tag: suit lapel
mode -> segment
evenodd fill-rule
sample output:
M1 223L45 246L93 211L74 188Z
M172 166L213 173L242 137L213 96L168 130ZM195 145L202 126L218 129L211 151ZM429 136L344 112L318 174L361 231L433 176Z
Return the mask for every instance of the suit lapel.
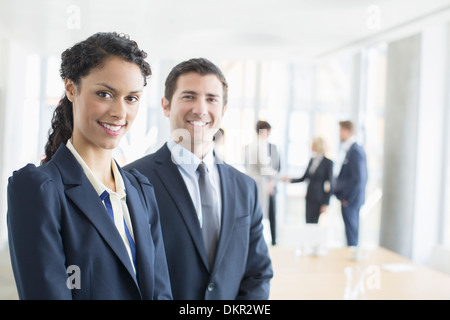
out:
M305 178L310 176L310 169L312 165L314 159L312 158L311 158L308 163L305 173L306 173L305 176Z
M220 265L229 242L232 231L234 225L235 217L236 210L235 209L236 202L234 200L230 190L238 190L234 184L234 181L228 178L230 176L228 171L229 169L226 164L219 164L217 165L219 173L221 186L222 206L222 218L221 229L216 255L214 266Z
M350 157L352 152L353 152L356 145L356 142L354 142L350 147L346 154L346 156L344 162L347 163L348 163Z
M324 156L314 172L313 175L314 176L318 175L319 171L320 173L322 169L323 171L323 167L325 164L325 158Z
M73 202L88 219L96 229L127 269L136 282L136 278L127 252L122 239L119 234L112 220L110 219L106 209L101 201L92 185L85 175L81 166L73 156L70 151L66 146L61 146L52 159L60 170L63 182L65 185L65 193L69 199Z
M194 243L205 266L208 270L208 263L205 246L203 242L202 233L195 208L188 190L182 177L175 163L172 161L170 152L166 144L157 153L155 161L158 165L155 170L165 188L175 204L182 217Z
M148 264L153 260L150 254L152 250L150 246L151 240L151 235L149 222L144 213L146 210L143 205L142 201L135 187L131 183L123 172L121 168L119 168L123 178L126 190L127 204L133 229L136 251L136 269L139 276L139 283L145 284L153 282L143 278L147 276L147 272L141 272L150 268ZM144 294L151 288L145 288L140 285L141 293ZM152 297L151 294L147 299Z
M338 180L341 176L341 174L347 170L347 165L349 161L351 154L355 148L356 142L354 142L350 147L346 153L346 155L342 164L339 175L338 176Z

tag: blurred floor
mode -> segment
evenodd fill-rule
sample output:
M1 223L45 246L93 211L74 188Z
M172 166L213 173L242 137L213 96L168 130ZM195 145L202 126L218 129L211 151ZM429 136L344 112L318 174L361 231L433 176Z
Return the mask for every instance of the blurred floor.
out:
M302 197L287 197L284 207L282 204L278 210L280 213L285 212L277 217L277 245L285 247L297 247L302 245L305 241L305 237L315 236L310 233L315 231L311 229L320 229L325 232L322 244L328 247L341 247L346 246L345 230L341 210L340 203L336 198L332 197L330 204L326 212L320 215L318 224L315 227L305 223L305 199ZM376 201L369 202L360 210L360 216L359 245L371 247L379 245L379 226L381 207L378 197ZM269 224L266 218L264 224L266 239L270 240Z
M13 277L9 253L7 249L0 250L0 300L14 300L18 299L18 297L14 279Z

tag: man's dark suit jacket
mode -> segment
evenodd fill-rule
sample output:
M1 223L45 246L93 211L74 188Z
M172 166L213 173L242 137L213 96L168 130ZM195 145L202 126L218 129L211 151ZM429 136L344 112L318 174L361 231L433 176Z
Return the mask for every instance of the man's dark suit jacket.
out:
M222 195L222 215L221 229L215 261L213 268L209 268L198 217L189 193L176 164L172 160L166 143L155 153L142 158L125 167L128 171L133 167L149 178L154 187L161 218L161 223L173 294L174 299L197 300L210 299L214 300L225 299L267 299L269 295L269 283L273 275L271 262L263 235L262 216L256 184L252 179L227 164L218 164Z
M356 143L354 143L347 152L345 159L335 185L334 193L338 199L347 201L350 206L355 207L360 207L365 201L365 192L367 181L367 169L366 156L363 148Z
M147 178L135 171L126 172L119 168L126 188L126 199L135 238L137 277L134 272L132 264L121 237L101 200L76 159L65 145L62 145L47 164L37 167L31 164L15 172L9 180L8 191L8 225L11 260L19 297L25 299L172 299L157 207L152 188ZM72 290L67 284L69 276L74 278Z
M309 181L307 189L306 200L315 203L324 205L328 205L330 200L331 192L331 185L333 177L333 162L329 159L324 156L319 165L313 174L310 173L310 169L314 159L311 159L303 176L303 177L296 179L292 179L291 182L294 183L302 182L306 180ZM325 185L328 181L329 186Z

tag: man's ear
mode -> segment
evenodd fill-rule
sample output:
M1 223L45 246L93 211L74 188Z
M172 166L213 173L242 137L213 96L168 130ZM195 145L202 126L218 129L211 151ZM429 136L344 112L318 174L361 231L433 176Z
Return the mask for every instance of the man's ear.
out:
M170 117L170 101L165 97L164 96L161 100L161 104L164 112L164 114L166 117Z
M76 87L75 83L71 80L67 78L65 78L65 93L69 101L73 102L76 94Z
M227 109L227 105L224 105L223 107L222 114L222 118L224 116Z

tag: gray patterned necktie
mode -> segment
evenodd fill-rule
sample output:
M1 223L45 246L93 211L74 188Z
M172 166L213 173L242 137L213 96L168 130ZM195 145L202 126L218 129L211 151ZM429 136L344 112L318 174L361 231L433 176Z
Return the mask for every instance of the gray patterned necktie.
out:
M212 268L214 262L219 234L219 217L217 207L217 200L214 196L213 189L205 164L201 162L197 170L201 173L198 181L201 199L202 213L202 234L208 258L210 269Z

